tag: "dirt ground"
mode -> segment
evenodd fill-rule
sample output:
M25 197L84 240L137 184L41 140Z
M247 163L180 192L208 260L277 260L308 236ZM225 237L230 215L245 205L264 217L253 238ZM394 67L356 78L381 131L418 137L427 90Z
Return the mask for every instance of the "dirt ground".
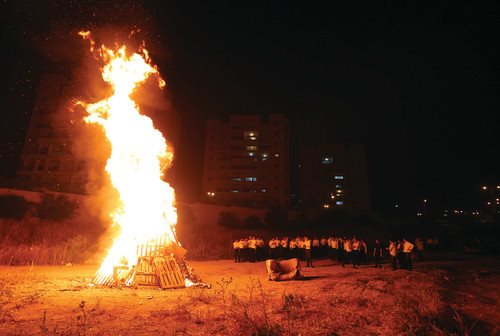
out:
M402 270L392 272L386 263L385 269L375 269L371 264L354 270L351 265L344 268L328 260L316 260L314 268L302 268L305 279L300 281L276 282L268 281L264 262L250 263L235 263L229 260L196 262L190 262L205 282L213 285L210 289L194 287L174 290L115 288L96 288L88 285L99 266L93 265L10 267L0 267L0 335L289 335L500 335L499 279L500 265L498 259L482 257L455 257L448 261L439 260L416 263L413 272Z

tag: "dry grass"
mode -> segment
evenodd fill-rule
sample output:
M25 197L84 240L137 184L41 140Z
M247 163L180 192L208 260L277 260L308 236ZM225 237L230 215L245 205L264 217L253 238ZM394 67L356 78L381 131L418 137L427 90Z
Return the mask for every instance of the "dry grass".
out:
M491 312L498 311L498 274L492 267L488 276L473 277L472 274L481 274L480 261L453 264L450 270L450 262L444 264L434 263L432 268L416 268L415 272L379 270L373 268L343 269L339 266L319 261L314 269L305 269L306 280L277 283L267 281L263 263L237 264L227 261L212 262L192 262L193 267L213 286L210 290L195 287L172 291L94 288L85 287L97 267L3 267L0 272L0 330L9 335L43 334L48 335L152 335L390 335L486 335L498 333L498 316ZM490 296L490 301L478 301L483 296ZM466 306L463 295L470 296Z

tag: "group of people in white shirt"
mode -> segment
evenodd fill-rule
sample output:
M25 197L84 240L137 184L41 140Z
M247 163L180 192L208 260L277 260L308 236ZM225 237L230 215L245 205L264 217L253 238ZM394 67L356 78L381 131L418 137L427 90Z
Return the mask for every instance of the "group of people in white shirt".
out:
M349 263L355 268L362 264L367 265L368 248L365 241L354 236L350 238L344 237L332 237L311 238L304 236L298 236L294 238L284 237L274 237L269 240L267 246L262 238L250 236L250 237L237 239L233 242L234 256L234 262L253 262L268 259L284 259L297 258L306 262L308 267L313 267L312 261L316 259L329 258L339 263L344 267ZM424 242L419 238L415 238L415 245L406 239L398 240L390 240L387 247L383 247L379 240L375 240L372 255L376 269L381 268L385 253L389 255L391 262L392 270L400 269L412 270L412 261L414 254L421 262L423 258Z

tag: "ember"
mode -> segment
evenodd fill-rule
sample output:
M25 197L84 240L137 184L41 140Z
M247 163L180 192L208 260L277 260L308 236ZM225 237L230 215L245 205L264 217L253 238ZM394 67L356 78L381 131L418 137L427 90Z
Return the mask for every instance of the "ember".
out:
M119 194L116 208L110 214L114 225L119 225L119 232L93 281L94 284L113 285L159 285L163 288L185 287L185 278L191 278L190 282L200 282L199 277L186 264L183 259L184 253L177 241L175 231L177 216L174 189L162 179L164 167L169 167L173 159L173 152L160 131L154 128L152 120L139 112L139 108L131 96L135 89L152 75L156 76L159 88L164 87L165 81L160 77L157 67L152 65L147 50L143 48L137 53L128 54L125 45L111 50L104 45L96 49L94 41L89 32L80 32L81 37L90 41L90 51L103 62L102 77L113 89L112 96L92 104L79 102L87 111L86 122L101 125L111 146L111 153L106 165L106 171Z

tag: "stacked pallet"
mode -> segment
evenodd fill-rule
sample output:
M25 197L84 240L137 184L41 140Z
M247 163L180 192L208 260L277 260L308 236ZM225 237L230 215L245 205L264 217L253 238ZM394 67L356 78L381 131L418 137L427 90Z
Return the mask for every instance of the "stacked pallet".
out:
M169 238L165 235L138 245L137 250L138 259L135 267L131 267L124 265L114 267L112 275L103 276L98 272L91 283L96 285L113 286L157 286L163 289L179 288L186 287L186 283L185 278L190 278L194 277L195 282L201 281L192 268L188 267L183 258L186 251L178 245L170 242Z

